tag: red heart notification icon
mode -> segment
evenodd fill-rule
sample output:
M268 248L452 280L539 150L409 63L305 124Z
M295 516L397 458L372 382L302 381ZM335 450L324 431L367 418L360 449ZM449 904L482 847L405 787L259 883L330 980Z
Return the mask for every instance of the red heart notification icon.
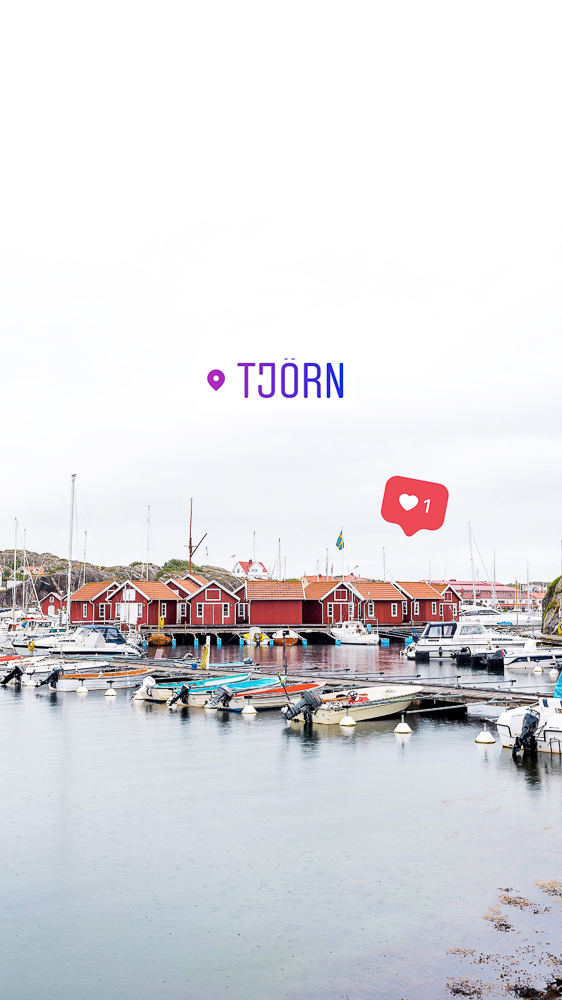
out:
M397 476L389 479L386 484L381 509L381 515L388 522L398 524L407 536L411 536L421 529L436 530L443 526L449 495L448 490L442 484Z

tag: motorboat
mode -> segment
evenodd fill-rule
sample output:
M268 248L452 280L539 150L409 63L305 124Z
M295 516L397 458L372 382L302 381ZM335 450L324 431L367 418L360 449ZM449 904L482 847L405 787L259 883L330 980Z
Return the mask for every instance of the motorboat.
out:
M523 649L527 640L525 636L509 633L503 633L487 628L479 622L449 622L447 623L431 623L427 624L419 639L407 646L405 652L408 659L424 658L441 659L464 652L475 653L493 652L499 649L505 652Z
M257 627L249 629L250 630L242 635L245 643L252 645L269 645L270 641L270 637L264 633Z
M378 633L366 628L360 621L348 621L340 623L331 626L329 631L332 636L343 644L377 645L380 642Z
M99 690L107 690L109 686L118 689L125 689L135 687L146 677L148 670L147 664L140 668L133 665L129 668L125 668L122 662L113 664L107 661L97 661L88 668L88 664L84 661L75 662L71 664L57 660L49 675L36 681L35 686L39 688L47 686L50 691L69 692Z
M283 628L273 633L273 639L274 645L296 645L300 638L297 632L289 628Z
M294 714L299 705L287 709L283 713L288 720L299 723L307 721L320 725L338 725L347 714L357 722L384 718L405 712L418 693L423 689L419 687L403 685L386 686L381 684L367 687L331 693L322 697L321 704L309 711L306 704L311 699L303 698L302 711Z
M499 625L511 627L515 626L542 625L542 614L537 611L518 609L514 609L507 611L500 608L482 607L475 605L463 605L460 610L459 621L464 622L472 622L477 621L487 626Z
M504 656L504 666L514 670L534 669L537 665L546 668L550 665L554 668L559 669L562 664L562 646L538 646L536 640L528 638L522 650L512 651Z
M326 683L325 681L320 682L280 683L279 678L275 678L271 687L252 691L237 690L233 693L227 692L219 697L219 693L204 706L208 708L215 708L226 712L241 713L246 706L250 706L257 711L280 709L285 705L296 704L305 692L314 692L320 695ZM210 704L215 700L217 704Z
M210 694L224 684L235 686L246 681L250 678L250 672L247 671L223 676L207 677L203 680L194 680L190 677L175 677L160 681L151 676L146 677L141 687L136 693L133 700L161 703L166 703L177 694L183 691L185 698L189 692L195 697L195 693L200 693L204 697L200 705L204 705ZM195 701L187 702L182 698L182 704L195 704Z
M531 706L521 706L507 710L501 713L497 720L497 730L503 747L511 749L515 754L521 751L531 753L538 751L562 754L562 697L540 697L537 703Z
M34 651L35 655L46 654L58 654L94 656L100 655L104 656L138 657L142 655L142 649L128 642L116 626L92 625L84 625L60 635L48 635L34 639ZM29 652L26 638L14 640L13 646L15 651L24 654Z
M14 649L14 642L18 642L20 647L25 643L28 652L32 654L35 648L35 642L41 638L65 634L67 630L65 626L54 624L53 619L27 619L15 624L11 624L1 632L0 647L7 652Z

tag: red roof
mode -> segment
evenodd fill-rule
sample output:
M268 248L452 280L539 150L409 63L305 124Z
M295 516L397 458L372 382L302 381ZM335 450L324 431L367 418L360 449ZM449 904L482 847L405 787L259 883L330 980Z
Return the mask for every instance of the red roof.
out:
M302 600L304 596L304 589L301 582L252 581L246 581L246 595L248 600L275 600L280 599Z
M115 592L115 596L120 590L126 589L133 589L143 595L149 600L158 600L169 601L178 599L178 595L160 581L146 581L127 581L118 587Z
M77 591L71 595L71 601L90 601L94 600L111 586L113 585L112 581L105 581L103 582L91 582L86 584Z
M267 569L262 562L256 560L255 562L252 560L247 561L243 561L239 560L238 563L241 567L243 571L247 576L252 566L256 566L260 568L262 572L267 573Z

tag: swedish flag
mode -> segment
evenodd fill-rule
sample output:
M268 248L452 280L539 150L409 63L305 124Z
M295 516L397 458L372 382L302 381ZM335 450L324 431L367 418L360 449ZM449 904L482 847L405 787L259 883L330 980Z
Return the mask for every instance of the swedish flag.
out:
M344 546L343 534L343 530L342 528L339 535L337 540L336 545L339 550L343 550Z

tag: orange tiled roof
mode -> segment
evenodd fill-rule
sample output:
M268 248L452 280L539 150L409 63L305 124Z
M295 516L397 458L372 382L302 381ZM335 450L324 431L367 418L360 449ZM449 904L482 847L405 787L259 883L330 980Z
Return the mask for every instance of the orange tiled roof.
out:
M435 588L424 582L419 581L413 582L409 582L397 581L397 586L401 588L415 600L425 600L429 599L433 600L442 595Z
M317 582L319 581L308 583L305 588L305 600L320 600L328 593L339 585L342 584L332 580L331 581Z
M91 582L86 584L77 591L71 595L71 601L86 601L95 600L98 595L105 591L108 587L112 586L113 581L104 581L102 582Z
M185 591L189 593L193 593L200 588L191 580L177 579L171 579L167 582L166 586L176 585Z
M293 599L291 600L303 599L303 584L298 582L256 581L247 581L246 586L247 600L258 599Z
M150 600L164 600L166 601L178 599L177 594L170 590L166 585L159 581L129 581L125 586L129 588L137 590L144 595Z
M390 600L395 601L404 599L402 594L392 583L371 582L366 583L356 583L354 586L356 591L366 600Z

